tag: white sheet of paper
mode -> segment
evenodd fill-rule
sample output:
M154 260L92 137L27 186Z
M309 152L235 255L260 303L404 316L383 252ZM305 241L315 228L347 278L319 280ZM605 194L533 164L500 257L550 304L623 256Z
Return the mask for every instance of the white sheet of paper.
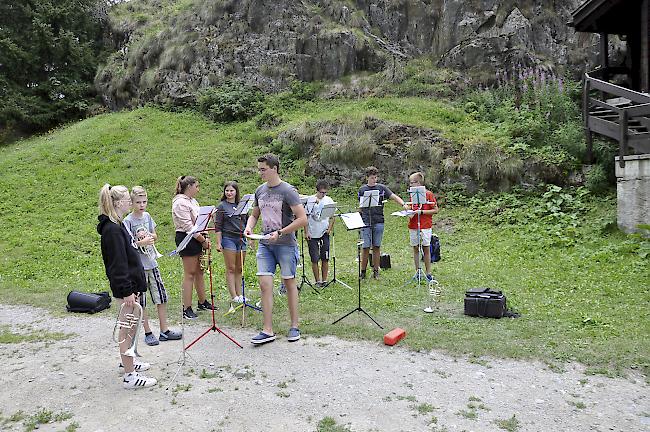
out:
M310 215L313 213L317 203L317 198L314 196L308 196L304 204L306 215Z
M360 213L356 212L341 214L340 216L346 226L348 230L362 228L366 226L363 221Z
M271 236L268 234L265 235L261 234L251 234L246 236L246 237L251 239L254 240L265 240L269 238Z
M328 218L333 216L336 213L337 203L335 202L332 203L324 205L320 212L320 213L316 219L316 220L320 221Z
M409 193L410 199L412 204L426 204L426 188L423 186L415 186L409 188Z
M404 210L400 211L396 211L390 214L393 216L406 217L414 214L416 213L412 210Z
M169 256L172 256L177 254L185 248L195 233L202 231L207 227L210 218L215 210L215 206L202 206L199 210L199 214L197 220L192 229L178 246L175 250L170 253Z
M368 207L375 207L379 206L379 190L371 190L369 191L365 191L363 196L360 197L360 201L359 208Z
M239 215L248 213L252 207L254 199L254 196L251 194L245 194L241 199L238 205L234 211L233 210L233 215Z

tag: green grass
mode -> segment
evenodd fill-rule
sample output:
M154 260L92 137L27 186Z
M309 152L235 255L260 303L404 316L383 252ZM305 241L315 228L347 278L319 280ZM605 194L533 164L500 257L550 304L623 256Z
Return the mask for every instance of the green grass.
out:
M10 326L6 325L0 325L0 344L9 344L26 342L43 341L48 342L70 338L73 335L57 332L33 331L17 333L10 330Z
M437 218L451 221L453 233L440 232L443 260L434 265L434 273L442 285L442 302L433 315L420 312L428 302L426 287L404 286L414 271L404 220L387 216L383 251L391 254L393 269L382 272L381 281L363 281L363 308L385 327L380 329L359 312L334 325L330 323L356 307L356 233L344 231L339 221L335 234L338 278L354 287L351 291L339 285L329 287L319 296L308 289L301 295L301 331L306 336L334 335L348 339L366 339L380 342L384 332L398 326L407 330L407 337L399 344L417 350L439 349L455 355L466 355L481 359L499 357L541 360L549 364L579 361L595 372L618 375L633 367L649 375L648 261L635 254L632 239L620 233L605 233L588 221L615 218L615 199L592 199L577 231L577 240L572 247L548 246L549 242L531 237L523 225L495 226L490 218L471 215L463 206L444 208ZM251 192L259 183L255 168L256 156L266 151L268 139L304 121L372 116L440 129L445 137L463 142L503 140L498 129L465 118L464 114L441 103L413 98L376 99L305 102L298 108L269 104L286 122L264 133L251 122L215 125L192 113L170 113L151 108L98 116L38 137L0 148L0 220L5 232L0 241L0 303L30 304L63 314L69 290L95 291L108 290L96 234L97 194L103 183L145 186L149 193L149 210L158 224L159 250L165 253L173 249L173 227L169 213L176 177L185 174L197 175L201 182L200 204L217 204L224 180L237 179L243 192ZM508 303L523 315L518 319L485 320L466 317L462 314L464 290L482 286L500 289L508 295ZM171 317L177 316L182 270L179 260L165 257L158 262L171 298ZM282 177L297 186L302 193L312 193L314 179L304 175L302 162L282 164ZM359 185L346 185L330 192L345 211L354 209L354 191ZM219 304L226 306L222 259L215 253L213 278ZM289 325L285 298L277 298L274 311L276 332L285 333ZM257 297L254 259L248 257L245 273L249 296ZM223 326L240 326L241 313L218 319ZM261 314L249 312L247 321L252 332L261 326ZM387 204L386 215L397 209L392 202ZM114 308L101 314L113 316Z

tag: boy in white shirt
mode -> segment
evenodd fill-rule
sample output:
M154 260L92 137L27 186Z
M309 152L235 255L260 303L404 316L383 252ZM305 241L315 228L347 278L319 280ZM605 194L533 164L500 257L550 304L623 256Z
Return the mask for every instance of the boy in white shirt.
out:
M335 203L327 194L330 185L324 180L318 180L316 184L316 189L317 193L313 196L317 199L317 204L308 218L308 224L305 228L305 235L307 239L312 268L317 288L327 283L329 264L330 236L334 222L334 218L326 218L319 221L320 213L325 205ZM319 261L322 262L321 267L319 272Z

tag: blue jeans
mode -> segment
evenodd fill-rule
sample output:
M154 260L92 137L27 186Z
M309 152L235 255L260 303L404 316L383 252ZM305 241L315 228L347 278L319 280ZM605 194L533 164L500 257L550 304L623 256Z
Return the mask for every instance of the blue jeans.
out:
M371 246L376 247L380 247L382 241L384 229L384 223L379 223L369 227L361 228L360 232L363 243L363 249L370 248ZM372 229L372 235L370 234Z
M227 250L232 251L238 252L247 250L247 243L246 239L237 238L225 236L222 236L221 242L222 248Z
M272 276L275 274L277 265L280 265L281 275L281 279L290 279L295 278L299 254L298 245L278 245L264 244L260 242L256 254L258 270L257 276Z

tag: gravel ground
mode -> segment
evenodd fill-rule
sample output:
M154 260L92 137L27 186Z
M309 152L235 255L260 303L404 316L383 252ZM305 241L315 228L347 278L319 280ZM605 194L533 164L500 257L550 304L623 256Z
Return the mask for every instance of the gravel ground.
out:
M315 431L324 418L331 417L339 427L326 430L375 431L650 431L650 393L644 378L631 372L627 379L585 375L583 366L570 363L564 372L553 372L541 363L496 359L474 362L435 351L420 353L376 343L343 341L333 337L315 338L305 334L300 342L290 343L283 338L260 348L250 345L251 329L222 329L244 345L242 350L220 334L211 332L188 350L184 364L179 364L183 347L180 341L167 342L155 347L138 344L144 360L154 364L149 373L160 381L154 388L131 391L122 389L116 347L111 338L114 321L107 317L79 316L53 317L45 311L33 308L0 305L0 326L21 333L39 331L72 333L66 340L2 345L0 368L3 383L0 404L4 430L25 430L28 420L6 420L20 410L30 417L40 410L71 414L71 418L40 425L39 430L64 430L75 422L78 431ZM193 339L207 329L201 322L185 326L187 339ZM177 370L180 374L169 384Z

